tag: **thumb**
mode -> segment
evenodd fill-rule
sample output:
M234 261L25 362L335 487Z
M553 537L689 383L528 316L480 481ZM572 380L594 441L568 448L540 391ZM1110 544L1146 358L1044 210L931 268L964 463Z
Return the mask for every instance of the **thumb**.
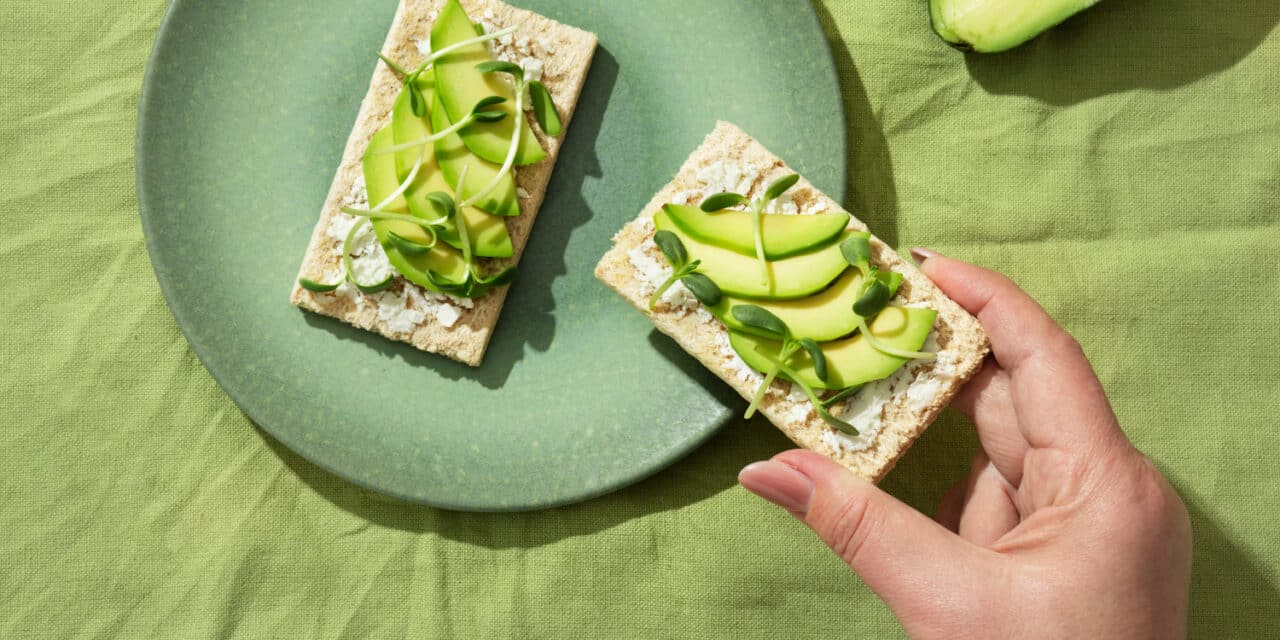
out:
M988 553L953 534L944 527L823 456L807 450L791 450L775 456L772 460L746 466L738 477L744 488L786 509L804 522L878 594L902 621L922 621L967 612L966 599L994 568Z

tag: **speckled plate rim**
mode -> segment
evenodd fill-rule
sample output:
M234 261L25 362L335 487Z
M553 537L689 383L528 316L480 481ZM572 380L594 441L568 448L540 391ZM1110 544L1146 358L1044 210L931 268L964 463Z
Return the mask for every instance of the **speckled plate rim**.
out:
M308 462L345 481L368 490L403 501L441 509L472 512L516 512L546 509L583 502L613 492L641 481L670 466L709 440L735 418L733 414L668 449L667 455L650 459L647 464L580 492L566 494L551 500L533 501L507 507L478 508L474 505L408 496L387 487L375 486L302 453L303 449L270 427L270 419L261 413L253 400L227 384L222 369L210 363L207 353L209 348L191 331L192 323L182 304L175 304L174 284L167 275L169 271L156 244L157 236L148 213L152 208L147 188L145 142L148 136L148 107L156 98L154 79L159 59L172 32L171 28L178 5L192 0L171 0L162 17L147 61L140 92L134 144L135 176L135 192L148 255L162 294L181 332L201 363L219 386L265 435L276 440ZM823 34L816 45L828 78L839 87L840 79L829 40L813 5L806 2L796 8L803 9L816 32ZM839 140L840 157L835 160L841 175L848 175L848 127L842 103L839 117L844 126L840 127ZM840 203L846 199L846 182L842 180L831 196Z

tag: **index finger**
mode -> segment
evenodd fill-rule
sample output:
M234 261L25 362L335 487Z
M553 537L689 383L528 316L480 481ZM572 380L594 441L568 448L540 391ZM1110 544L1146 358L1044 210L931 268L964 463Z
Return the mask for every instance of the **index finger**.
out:
M919 267L946 294L978 318L988 335L995 360L1009 375L1010 395L1020 431L1032 447L1051 447L1063 445L1100 444L1123 436L1101 384L1076 340L1056 323L1038 303L1004 275L963 262L935 254L924 260Z

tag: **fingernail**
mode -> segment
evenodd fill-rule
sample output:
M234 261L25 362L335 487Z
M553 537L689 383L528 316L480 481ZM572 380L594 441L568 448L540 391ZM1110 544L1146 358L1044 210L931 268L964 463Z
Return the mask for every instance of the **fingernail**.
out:
M792 467L779 462L765 461L753 463L743 468L738 477L740 483L749 491L793 513L807 513L813 489L813 485L809 478Z
M940 254L930 249L922 247L914 247L910 249L910 254L918 264L923 262L931 258L938 257Z

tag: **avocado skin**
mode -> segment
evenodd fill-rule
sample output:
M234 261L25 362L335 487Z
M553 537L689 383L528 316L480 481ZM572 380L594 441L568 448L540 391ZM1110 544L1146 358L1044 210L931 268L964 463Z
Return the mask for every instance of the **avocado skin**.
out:
M505 98L506 102L490 106L490 110L507 111L507 117L497 122L479 122L471 124L459 132L461 139L470 150L478 156L493 163L502 164L508 152L516 118L525 118L524 114L514 114L514 92L507 80L495 74L486 75L476 69L474 65L494 59L485 43L477 43L448 54L436 61L433 68L437 91L451 122L457 122L473 109L478 101L491 95L495 95ZM457 0L447 0L431 29L431 44L438 50L475 36L477 29ZM523 126L515 160L517 166L532 164L544 159L546 154L530 127Z
M859 232L847 231L826 245L789 258L769 262L773 277L771 286L766 286L761 278L759 265L756 259L692 238L671 221L665 211L656 211L653 218L656 229L674 232L684 244L690 259L702 261L698 271L716 283L724 294L741 298L771 300L782 300L804 298L824 289L848 267L837 245L844 239Z
M762 214L762 244L766 259L773 260L785 258L809 251L834 239L848 226L850 216L844 211L809 215ZM673 223L690 236L701 241L735 251L749 257L756 257L753 229L754 222L749 212L728 210L704 213L700 208L685 205L667 204L662 208Z
M951 47L967 52L996 53L1014 48L1032 39L1078 13L1096 4L1099 0L929 0L930 23L933 31ZM960 15L947 20L954 7ZM1007 24L991 24L996 20L1005 20Z

